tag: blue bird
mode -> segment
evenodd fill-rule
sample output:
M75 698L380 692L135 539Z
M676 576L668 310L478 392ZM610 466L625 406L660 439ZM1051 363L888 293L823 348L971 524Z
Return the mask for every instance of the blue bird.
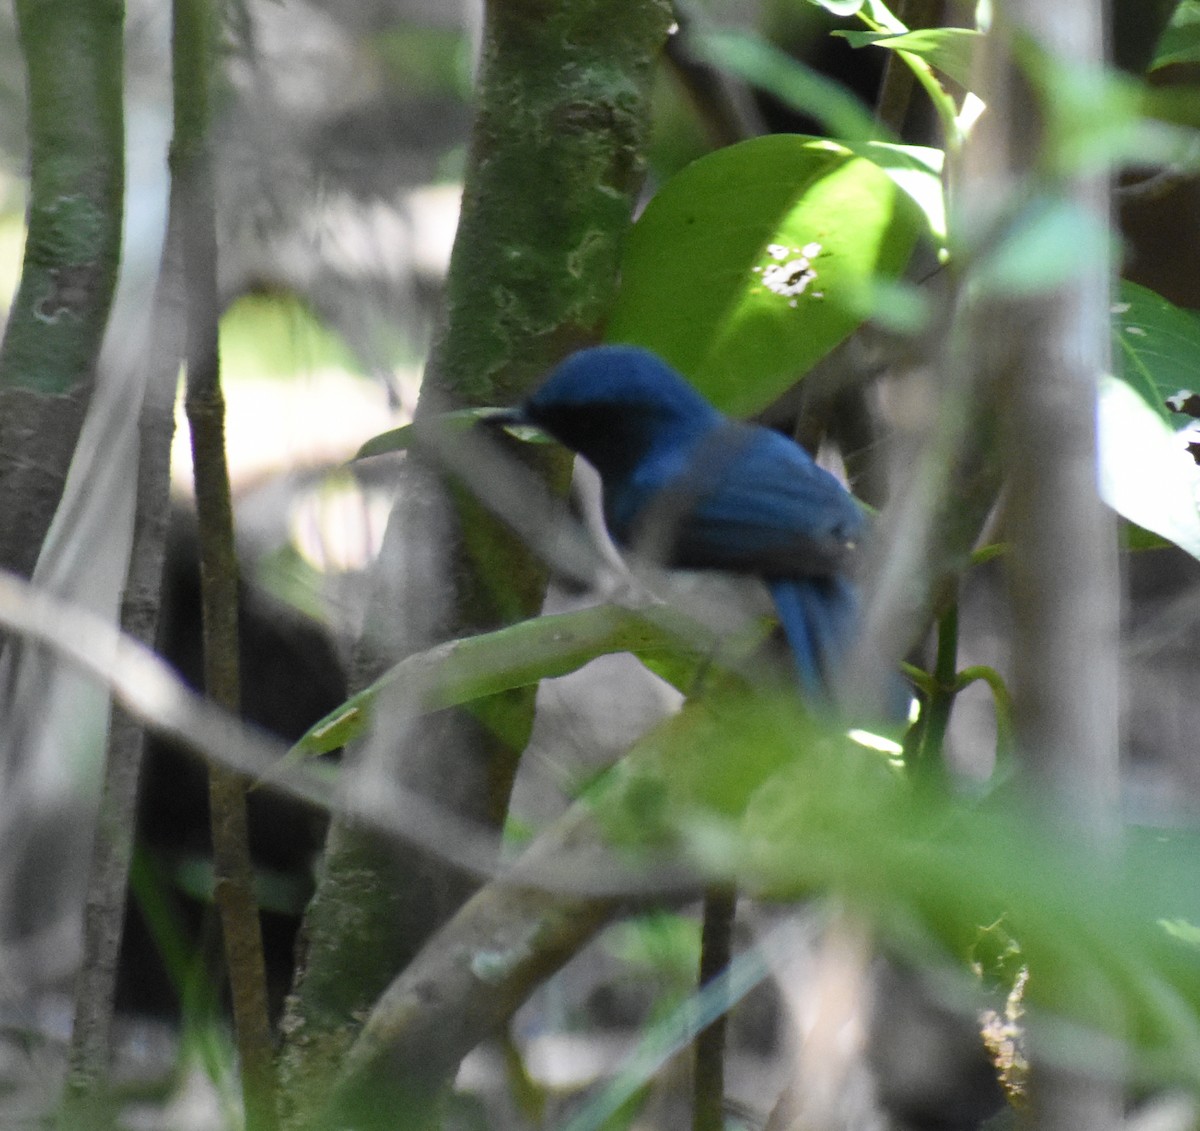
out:
M857 591L846 574L866 521L862 510L835 477L817 465L799 445L766 427L736 422L719 413L670 366L645 349L627 346L600 346L579 351L562 362L533 394L505 419L534 425L590 462L601 476L605 524L617 545L641 551L664 565L687 569L716 569L755 575L766 581L795 660L801 687L811 702L826 699L857 614Z

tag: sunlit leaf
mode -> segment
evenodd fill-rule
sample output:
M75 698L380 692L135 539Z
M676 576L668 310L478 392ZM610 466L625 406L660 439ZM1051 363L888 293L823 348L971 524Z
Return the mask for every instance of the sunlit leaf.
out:
M965 89L971 89L973 54L981 33L967 28L931 28L915 30L897 36L887 33L854 31L837 31L832 34L845 38L854 48L871 45L909 53L923 59Z
M908 195L924 215L929 232L939 244L945 240L947 234L945 204L942 175L946 155L942 150L930 147L895 144L886 142L852 143L841 143L849 151L872 162L887 174L903 192Z
M873 282L897 277L928 222L893 178L855 148L802 135L774 135L723 149L688 166L657 193L627 238L619 296L607 332L608 340L642 345L665 357L723 409L739 415L754 412L772 401L872 313ZM938 182L935 174L915 158L905 164L905 178ZM895 147L877 155L893 166L901 163Z
M1152 536L1165 539L1200 557L1200 522L1196 503L1200 472L1177 430L1193 421L1200 407L1200 314L1178 307L1146 287L1122 281L1112 315L1113 361L1120 381L1111 380L1102 387L1100 418L1102 488L1109 503L1138 527L1127 536L1132 547L1155 546Z
M809 0L814 6L822 8L834 15L841 17L855 15L863 6L864 0Z

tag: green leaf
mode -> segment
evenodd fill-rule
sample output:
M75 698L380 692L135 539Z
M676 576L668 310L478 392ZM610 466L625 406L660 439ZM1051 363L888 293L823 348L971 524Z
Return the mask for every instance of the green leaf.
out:
M876 141L867 143L841 143L848 151L877 165L917 205L924 217L929 233L941 246L946 240L947 228L942 175L946 156L941 149Z
M405 451L420 442L421 425L409 424L382 433L365 442L352 459L360 460L385 454ZM439 427L449 432L466 431L505 410L489 407L478 407L451 411L437 416L437 422ZM548 443L549 439L536 428L519 426L506 426L506 430L519 438L529 442Z
M1176 306L1147 288L1123 280L1112 315L1113 359L1118 377L1101 387L1101 480L1106 501L1137 526L1200 557L1200 516L1197 512L1196 492L1200 485L1200 472L1176 430L1194 420L1193 415L1174 412L1168 404L1180 406L1200 388L1200 314ZM1140 534L1133 545L1154 545Z
M897 36L888 33L853 31L834 31L833 35L845 38L854 48L871 45L908 53L923 59L965 89L971 89L973 52L981 34L970 28L931 28L915 30Z
M1143 552L1170 548L1173 544L1168 540L1125 519L1120 525L1121 549L1133 552Z
M813 6L820 7L836 16L845 17L856 15L863 6L864 0L808 0Z
M461 704L572 672L600 655L625 651L650 660L669 660L672 670L693 679L698 665L717 647L718 640L695 620L662 605L640 611L605 605L568 613L542 616L492 632L452 641L402 660L374 683L312 726L287 755L292 761L331 752L366 733L379 695L391 688L402 688L416 714ZM751 631L728 640L728 655L745 655L761 643L762 632Z
M1200 314L1177 306L1150 289L1122 280L1112 318L1113 358L1117 373L1165 421L1173 421L1179 427L1191 419L1189 415L1173 414L1167 406L1168 399L1200 391Z
M735 414L753 413L770 403L872 313L873 282L898 276L928 221L877 161L902 170L908 188L923 180L931 194L938 177L911 151L873 145L852 147L801 135L774 135L740 143L699 159L670 180L653 199L628 236L621 269L622 284L606 335L609 341L633 343L654 350L689 377L717 406Z
M1149 68L1151 71L1174 64L1200 62L1200 0L1181 0L1162 35Z
M831 136L847 140L868 140L891 135L849 89L796 60L760 37L734 31L711 31L694 37L694 49L701 58L736 75L747 83L771 94L790 107L817 119Z

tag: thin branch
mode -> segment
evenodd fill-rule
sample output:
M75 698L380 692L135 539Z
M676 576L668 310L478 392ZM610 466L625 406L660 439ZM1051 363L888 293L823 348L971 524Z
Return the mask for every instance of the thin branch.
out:
M133 846L137 797L145 735L144 728L122 708L115 705L110 726L105 773L84 918L84 951L76 989L68 1087L64 1117L66 1124L84 1126L107 1089L114 996ZM169 464L174 425L174 400L183 347L183 315L181 297L179 208L177 199L171 208L154 305L145 388L140 416L136 514L131 556L120 614L122 629L130 638L149 646L156 638L170 504Z
M724 1126L725 1040L730 1002L724 1004L715 1018L697 1034L695 1045L693 1091L693 1131L721 1131ZM719 976L729 968L732 956L732 945L737 899L735 890L713 889L706 893L703 912L699 978L699 989L713 986Z
M897 136L904 136L903 128L908 117L916 81L913 70L897 51L887 51L875 111L877 119ZM911 30L935 26L942 0L901 0L897 12L898 18Z
M191 434L201 560L201 585L205 687L213 700L233 713L239 708L238 573L224 431L225 406L220 384L215 193L210 146L210 86L214 67L215 11L209 0L175 0L172 47L176 126L172 171L185 200L184 265L187 288L187 413ZM267 996L265 962L249 847L245 778L214 765L210 766L209 797L215 880L215 898L221 918L241 1068L246 1121L251 1131L271 1131L277 1125L275 1065Z
M562 854L577 855L582 845L596 844L602 834L589 807L577 805L531 848L510 876L480 889L380 997L351 1052L336 1066L337 1090L321 1105L324 1110L312 1127L332 1124L357 1131L384 1131L399 1124L412 1129L425 1127L438 1093L467 1052L503 1024L531 993L627 906L620 901L576 895L554 895L522 886L525 868L536 874L542 865Z
M337 791L333 782L317 770L300 767L280 776L278 769L289 750L283 742L241 721L189 688L169 665L148 648L89 611L54 598L14 574L0 570L0 626L49 647L110 690L128 712L155 732L208 761L253 779L271 776L273 787L309 803L334 812L438 858L479 879L506 880L515 865L503 866L496 861L494 833L415 793L394 786L382 792ZM520 886L554 894L603 899L677 895L698 890L697 871L671 855L636 864L595 844L575 844L572 854L541 853L535 866L524 860L520 863Z

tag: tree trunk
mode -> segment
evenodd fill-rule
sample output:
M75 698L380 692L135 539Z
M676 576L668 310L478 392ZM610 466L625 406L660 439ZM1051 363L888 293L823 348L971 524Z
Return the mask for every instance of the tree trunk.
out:
M487 10L476 119L468 162L461 217L447 285L447 315L426 374L417 417L428 419L444 407L510 403L569 350L598 339L613 295L622 238L641 182L652 69L671 17L666 0L494 0ZM344 819L331 830L323 876L305 921L307 945L284 1024L283 1093L294 1125L319 1108L365 1013L394 976L469 895L474 883L440 863L399 846ZM543 597L546 569L467 492L447 487L428 457L409 456L379 565L374 610L360 648L357 681L362 686L399 657L439 641L537 613ZM430 797L458 816L499 831L513 778L532 720L533 690L496 695L470 711L446 711L421 722L399 725L382 704L372 739L347 759L352 788L384 789L396 784ZM564 490L571 466L564 453L546 450L522 457L554 490Z

